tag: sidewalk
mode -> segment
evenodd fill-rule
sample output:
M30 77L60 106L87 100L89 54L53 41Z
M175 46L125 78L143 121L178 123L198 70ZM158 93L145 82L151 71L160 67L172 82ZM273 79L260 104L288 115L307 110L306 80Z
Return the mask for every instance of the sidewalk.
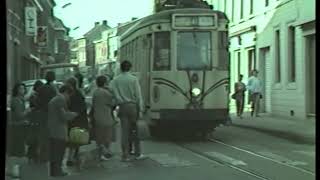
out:
M315 119L306 119L302 120L296 119L285 119L287 118L273 116L269 114L260 114L260 117L251 117L250 114L245 112L242 119L238 118L235 114L231 114L231 118L234 126L251 129L271 135L292 141L299 144L306 144L315 145Z

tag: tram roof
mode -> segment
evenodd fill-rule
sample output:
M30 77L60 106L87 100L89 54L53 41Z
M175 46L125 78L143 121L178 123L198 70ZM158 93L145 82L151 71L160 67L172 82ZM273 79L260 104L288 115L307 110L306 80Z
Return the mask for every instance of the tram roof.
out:
M211 9L199 8L184 8L180 9L175 9L165 10L148 16L138 20L134 22L132 22L131 26L124 32L120 35L123 37L126 37L128 33L129 34L130 34L137 28L143 26L154 21L168 20L171 21L172 14L193 14L191 13L205 14L212 13L217 14L219 20L220 19L228 19L225 13L220 11L216 11Z

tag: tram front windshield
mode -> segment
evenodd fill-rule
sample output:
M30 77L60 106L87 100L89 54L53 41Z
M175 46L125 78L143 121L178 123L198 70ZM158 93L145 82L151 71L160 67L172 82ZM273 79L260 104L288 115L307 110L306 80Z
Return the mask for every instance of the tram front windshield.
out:
M211 55L212 51L211 38L211 33L209 32L178 32L177 41L177 66L178 70L210 70L211 68Z

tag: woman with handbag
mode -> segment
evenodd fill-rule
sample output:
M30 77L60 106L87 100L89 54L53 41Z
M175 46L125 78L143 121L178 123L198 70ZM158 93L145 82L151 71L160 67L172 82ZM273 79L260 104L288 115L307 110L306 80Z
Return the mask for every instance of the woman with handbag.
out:
M113 127L115 122L112 116L113 111L115 102L114 101L114 96L111 90L106 86L108 79L104 76L100 76L96 78L96 83L98 88L94 91L92 101L93 115L94 123L95 139L98 147L100 160L108 160L112 156L111 152L110 147L112 140Z
M9 164L8 171L8 175L18 178L20 177L20 167L25 156L26 128L28 123L27 118L31 111L31 109L26 109L25 104L25 99L24 97L26 93L26 87L23 83L19 83L14 86L12 95L13 95L11 103L11 118L8 122L8 146L7 152L9 156L8 162Z
M73 119L73 120L69 122L68 131L69 129L69 135L71 129L77 127L85 130L88 131L89 127L87 115L86 108L85 98L79 88L81 87L81 81L77 80L77 79L72 77L67 80L66 83L72 86L74 90L74 92L70 97L68 106L70 111L78 113L78 116ZM78 153L80 144L69 142L69 152L67 164L68 166L72 166L73 165L75 160L78 159Z
M246 85L242 82L243 76L241 73L239 76L239 81L235 83L234 87L234 91L233 98L234 98L236 102L237 115L241 120L244 108L244 101L245 97Z

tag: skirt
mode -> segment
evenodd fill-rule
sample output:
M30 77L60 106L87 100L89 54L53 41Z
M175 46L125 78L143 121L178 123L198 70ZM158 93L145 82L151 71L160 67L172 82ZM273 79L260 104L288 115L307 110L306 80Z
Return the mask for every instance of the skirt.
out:
M113 131L113 127L109 126L97 126L93 129L95 129L95 139L97 143L98 144L102 144L111 143L112 141L113 132L111 131Z
M26 126L20 125L11 125L8 127L7 140L7 151L9 156L16 157L24 157L26 154L26 145L25 147L26 139L26 134L27 129Z

